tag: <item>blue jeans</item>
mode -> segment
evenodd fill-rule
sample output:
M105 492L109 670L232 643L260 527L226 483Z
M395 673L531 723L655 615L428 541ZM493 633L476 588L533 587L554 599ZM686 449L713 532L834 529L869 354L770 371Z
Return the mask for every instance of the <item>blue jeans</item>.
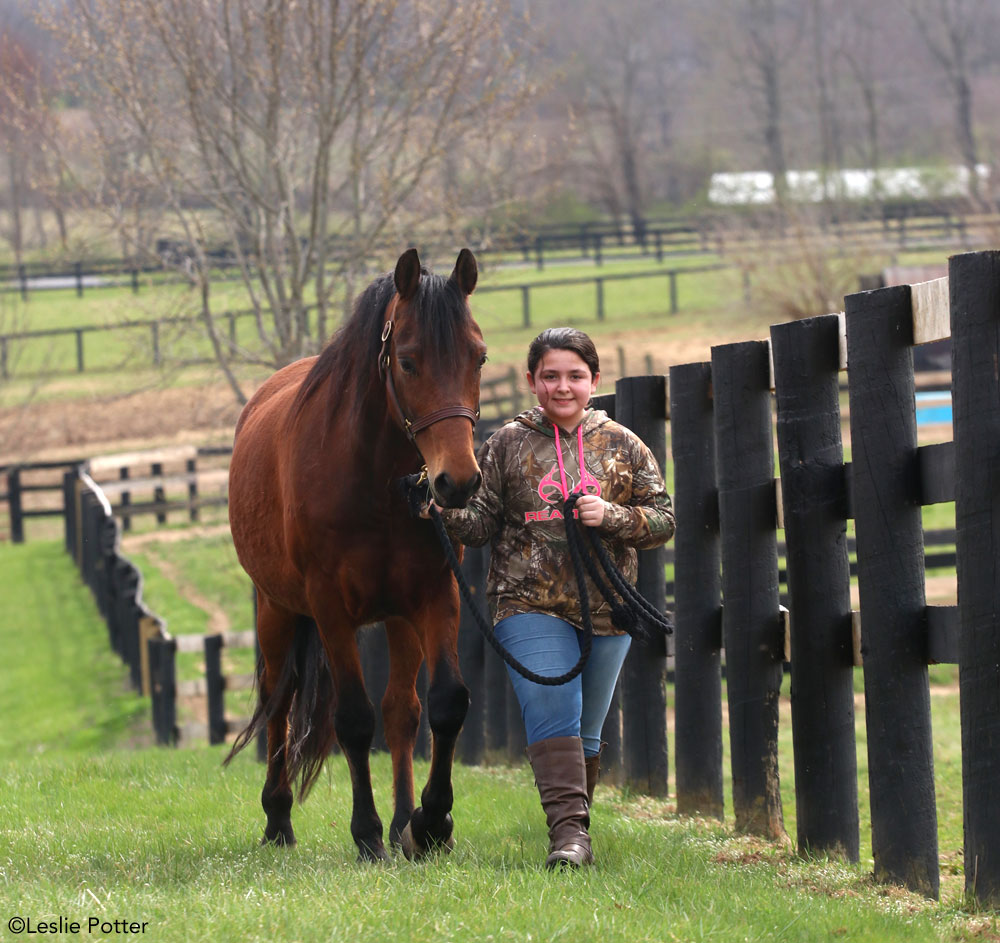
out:
M593 756L600 752L602 728L609 709L616 682L631 642L629 635L617 636L594 636L590 658L581 674L566 684L555 686L543 685L527 680L508 665L507 670L520 705L528 744L555 737L574 736L582 738L585 756ZM570 624L554 616L541 613L524 613L508 617L496 624L495 633L502 645L522 664L536 674L555 677L569 671L580 659L582 633Z

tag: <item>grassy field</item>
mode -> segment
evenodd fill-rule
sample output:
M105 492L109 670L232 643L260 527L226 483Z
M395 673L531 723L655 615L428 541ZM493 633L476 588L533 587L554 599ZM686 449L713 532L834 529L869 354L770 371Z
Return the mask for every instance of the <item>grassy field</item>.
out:
M630 352L630 372L642 372L642 357L664 333L680 339L689 334L752 337L765 337L769 324L787 317L745 301L743 280L738 267L702 273L685 270L719 264L719 256L706 252L657 262L653 255L598 265L589 260L555 261L539 271L532 263L485 267L471 305L488 341L493 364L520 363L528 341L544 326L561 323L579 326L595 336L607 360L609 343L614 341ZM0 334L63 328L96 327L113 329L12 342L7 353L7 370L16 381L6 384L5 399L14 402L37 385L27 377L74 376L80 343L86 372L77 378L81 391L120 392L155 382L205 382L205 367L178 369L178 364L210 357L210 348L198 324L182 324L168 319L193 316L198 310L198 295L181 284L147 284L136 294L128 286L87 290L81 298L71 289L33 292L25 302L15 293L0 294ZM228 280L212 285L213 309L218 313L246 310L248 299L240 282ZM262 353L250 317L236 320L235 339L251 356ZM895 260L901 264L943 263L945 252L909 252ZM670 270L676 270L677 314L670 314ZM125 326L125 322L163 320L155 336L149 325ZM603 319L599 321L597 277L603 278ZM524 326L523 286L529 287L528 327ZM154 343L158 347L163 366L154 366ZM583 278L588 283L571 285L552 283ZM615 281L616 276L638 274L646 277Z
M0 547L0 642L5 652L35 657L6 658L0 676L5 723L0 754L0 927L15 917L41 922L96 920L92 939L115 939L114 920L146 925L142 937L153 940L598 940L602 941L803 940L989 940L999 933L995 917L968 913L949 889L940 905L870 883L867 861L856 867L798 857L782 847L735 836L722 824L677 818L667 802L645 800L599 786L592 828L600 864L580 873L549 874L540 865L546 835L527 769L458 767L455 774L457 842L454 854L414 866L397 857L383 867L359 867L349 835L349 783L341 758L334 758L309 801L294 812L300 846L286 851L258 847L260 767L247 755L223 770L221 748L169 750L144 747L141 702L124 690L125 674L107 651L106 635L68 560L55 543ZM373 769L380 808L388 809L388 763L376 754Z

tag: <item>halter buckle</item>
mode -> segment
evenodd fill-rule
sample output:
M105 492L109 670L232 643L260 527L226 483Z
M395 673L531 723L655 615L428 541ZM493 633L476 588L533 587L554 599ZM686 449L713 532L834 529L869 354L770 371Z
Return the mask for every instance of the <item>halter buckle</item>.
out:
M388 338L392 330L393 324L393 320L387 320L384 326L381 336L381 342L385 342Z

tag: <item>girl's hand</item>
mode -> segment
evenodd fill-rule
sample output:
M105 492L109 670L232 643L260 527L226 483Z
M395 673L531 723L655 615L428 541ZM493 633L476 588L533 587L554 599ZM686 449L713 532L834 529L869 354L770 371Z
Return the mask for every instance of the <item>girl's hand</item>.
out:
M576 502L580 522L586 526L597 527L602 523L605 512L606 502L597 495L582 495Z
M418 517L425 519L431 519L430 511L431 507L437 508L440 510L432 498L422 507Z

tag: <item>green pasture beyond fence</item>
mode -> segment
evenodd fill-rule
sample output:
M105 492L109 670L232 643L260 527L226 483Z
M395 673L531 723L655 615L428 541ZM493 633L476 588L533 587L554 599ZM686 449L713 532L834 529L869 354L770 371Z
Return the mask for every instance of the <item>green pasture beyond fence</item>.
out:
M731 282L740 277L733 269L719 264L641 272L629 272L479 287L475 296L475 318L486 333L533 328L541 322L533 312L536 306L550 312L554 307L564 312L563 319L579 323L630 325L635 318L675 315L681 310L708 309L721 306L731 293ZM0 334L0 379L36 376L51 376L122 369L213 363L212 348L200 317L175 316L150 319L131 319L109 324L91 324ZM216 319L221 341L233 352L262 353L253 310L223 312ZM750 281L743 279L743 299L749 303ZM697 279L697 288L684 292Z

